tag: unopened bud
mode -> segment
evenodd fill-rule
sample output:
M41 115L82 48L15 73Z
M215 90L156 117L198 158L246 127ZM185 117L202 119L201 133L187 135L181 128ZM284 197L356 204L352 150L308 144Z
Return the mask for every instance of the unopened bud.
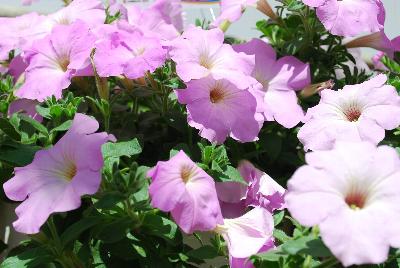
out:
M306 87L302 90L300 92L300 96L304 98L307 98L315 94L316 94L325 89L331 89L333 88L335 84L334 84L333 80L329 80L327 81L315 84L310 85Z

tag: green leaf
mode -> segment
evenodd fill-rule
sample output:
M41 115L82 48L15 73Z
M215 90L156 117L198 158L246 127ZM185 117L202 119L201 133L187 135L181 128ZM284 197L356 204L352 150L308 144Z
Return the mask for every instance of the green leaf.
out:
M274 214L273 216L274 220L274 226L276 226L280 224L284 218L285 214L285 211L283 210L279 212Z
M25 145L16 143L11 145L3 146L0 149L0 160L10 164L13 166L24 166L32 162L35 154L37 151L41 149L41 147L29 145Z
M113 208L116 204L124 200L126 198L125 197L122 193L118 192L105 192L101 197L94 205L96 208L101 209L109 209Z
M36 107L36 111L43 117L49 119L51 118L50 109L51 108L47 108L37 105Z
M179 232L176 224L172 221L168 219L158 215L147 213L143 221L143 227L147 232L149 234L154 235L160 237L173 244L177 244L177 236Z
M92 217L94 216L90 217L83 218L77 222L68 227L63 233L60 238L63 246L65 246L69 243L77 238L82 233L93 226L97 225L101 222L101 218L99 217Z
M227 166L225 171L222 172L229 178L229 181L233 181L238 182L245 184L246 184L245 180L243 179L241 175L237 169L231 166Z
M72 124L72 120L68 120L66 121L60 125L54 128L49 132L51 133L56 132L60 132L68 130L71 126Z
M48 131L46 127L37 121L30 117L23 114L19 114L19 116L21 119L21 120L26 122L32 126L34 128L41 133L45 135L48 135Z
M291 240L291 236L290 238L284 231L277 229L276 228L273 232L273 236L280 241L284 243L290 240Z
M282 250L292 255L301 254L305 254L310 255L314 257L325 257L332 256L332 255L328 248L325 246L320 238L315 238L315 237L311 235L309 236L302 237L300 238L295 240L291 240L285 243L281 246Z
M47 250L41 247L30 249L25 251L20 254L13 256L7 258L1 263L0 268L26 268L41 267L45 264L51 263L54 259Z
M128 157L140 154L142 151L142 149L137 139L136 138L130 141L122 142L115 143L109 142L103 145L102 148L103 157L106 159L110 157L115 157L128 156Z
M106 243L114 243L119 241L125 238L130 228L133 224L133 223L132 219L128 217L123 217L125 218L120 218L112 222L103 225L101 228L100 232L98 234L98 238Z
M9 120L4 118L0 118L0 129L8 136L13 139L17 141L19 141L21 140L21 136L20 134L10 122Z
M206 245L199 248L191 250L186 253L187 256L202 260L205 259L212 259L218 256L218 251L213 247L209 245Z
M274 250L272 250L254 255L255 256L251 258L258 258L264 261L278 262L282 257L286 257L288 255L278 249Z

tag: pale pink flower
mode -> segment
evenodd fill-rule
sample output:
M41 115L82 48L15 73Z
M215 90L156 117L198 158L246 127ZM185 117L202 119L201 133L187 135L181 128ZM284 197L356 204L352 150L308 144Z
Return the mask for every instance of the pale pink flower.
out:
M166 23L174 25L177 30L182 32L184 27L183 22L183 13L182 15L183 9L181 1L182 0L157 0L148 8L159 12Z
M224 218L234 218L243 215L248 206L257 207L262 207L271 212L275 210L279 210L284 208L284 199L285 189L281 186L267 174L257 168L247 160L243 160L239 162L238 170L246 182L247 184L236 182L220 182L216 183L217 194L220 201L221 208Z
M304 117L304 112L298 102L296 91L302 89L311 83L311 78L309 65L302 62L291 56L287 56L277 59L276 53L270 45L259 39L252 39L250 42L234 46L234 50L238 52L243 52L249 55L255 55L255 67L251 75L259 82L252 85L251 91L258 101L257 107L258 111L263 113L266 121L275 121L287 128L291 128L297 125Z
M220 7L220 14L217 18L212 24L212 26L217 27L221 25L224 21L228 21L230 23L236 22L237 21L241 18L242 14L249 5L255 5L257 2L257 0L221 0Z
M400 201L400 161L398 153L395 149L388 146L381 146L377 147L367 142L337 142L332 151L317 151L306 154L307 165L300 167L288 182L288 192L285 198L288 209L292 216L302 224L309 227L318 225L323 242L344 266L382 263L387 259L390 246L396 248L400 247L400 209L398 205Z
M155 167L148 172L148 177L151 177L152 181L149 187L149 191L151 199L151 205L165 212L170 212L174 220L181 228L186 233L192 233L195 231L209 231L214 229L217 225L223 221L216 192L214 180L203 170L199 167L182 151L167 161L159 161Z
M318 17L327 30L334 35L345 36L355 36L364 33L370 33L377 32L383 29L385 17L385 10L381 0L353 0L349 1L333 0L303 0L304 4L312 7L316 7L316 12Z
M218 28L210 30L204 30L199 27L191 27L184 32L182 36L170 42L170 49L169 53L171 57L177 64L176 68L178 76L185 82L189 82L190 80L204 78L211 74L216 80L225 78L235 84L238 88L243 89L248 87L255 82L250 75L254 67L254 56L247 55L244 53L235 52L231 46L223 43L224 39L224 33Z
M42 122L43 118L36 110L36 106L40 103L39 102L35 100L25 99L17 99L10 103L8 111L8 115L10 116L14 113L20 112L21 113L25 114L39 122Z
M44 37L48 32L47 28L44 26L45 16L39 15L34 12L30 13L19 16L12 18L0 18L0 29L2 37L0 40L0 60L7 60L11 50L21 50L28 49L31 45L33 41Z
M381 51L378 51L371 59L375 70L388 71L389 69L385 66L381 60L385 55L385 53Z
M101 170L103 166L101 147L107 141L114 138L106 133L95 133L99 126L97 121L83 114L76 114L71 127L63 137L51 148L38 151L35 155L33 162L27 166L15 168L15 176L9 180L3 185L6 196L10 199L16 201L24 201L16 208L17 220L12 224L18 232L29 234L37 233L52 213L70 211L81 206L81 196L96 193L101 181Z
M58 25L52 30L51 34L42 39L35 41L27 55L28 67L25 74L25 83L16 92L16 96L21 98L34 99L41 101L54 95L57 99L62 97L62 90L66 88L70 85L72 77L80 75L79 72L90 66L89 58L95 39L84 23L77 22L71 25Z
M186 89L176 91L179 103L185 104L188 112L188 121L189 125L200 130L200 136L207 139L211 142L223 143L228 135L241 142L250 142L256 140L262 125L262 115L256 112L256 99L248 90L238 88L236 85L225 79L217 80L210 75L204 78L188 82Z
M366 47L373 48L380 51L384 52L388 57L393 58L395 52L400 51L400 37L395 38L391 40L387 37L383 30L379 32L357 38L345 44L346 47L349 48Z
M230 256L229 257L229 262L230 268L255 268L255 267L251 261L250 262L249 258L237 258ZM275 245L274 240L272 237L271 239L267 241L267 243L256 253L263 253L275 248Z
M335 141L367 141L377 144L385 138L385 130L392 130L400 125L400 98L396 90L393 86L385 85L387 79L386 75L381 74L361 84L345 86L342 90L336 91L328 89L321 91L321 99L318 105L308 109L304 124L300 129L298 135L299 140L303 143L305 150L314 150L327 149L331 148Z
M214 231L222 235L227 244L230 257L237 258L247 258L254 254L258 253L262 247L268 243L272 238L272 236L274 225L272 214L263 208L257 207L240 217L232 219L224 219L222 224L218 224Z
M105 77L122 75L122 74L131 79L135 79L144 76L146 72L154 72L155 69L163 65L166 59L166 51L162 46L159 39L152 37L143 36L142 32L136 31L131 33L123 31L118 31L111 34L108 38L98 42L96 45L96 52L94 58L96 69L99 75Z
M46 22L49 32L55 25L68 25L73 23L78 20L85 22L90 28L92 28L101 24L104 24L106 16L105 10L103 4L100 0L73 0L69 5L47 16Z
M142 10L136 5L130 5L126 7L127 9L127 15L128 19L127 22L122 21L118 22L120 28L124 29L129 31L129 29L136 30L140 30L146 36L152 37L156 37L162 40L171 40L179 36L179 32L178 31L173 24L168 23L163 19L163 15L156 9L148 9Z
M23 57L19 54L12 59L9 65L9 69L8 72L13 78L14 82L17 82L19 78L23 75L28 65L25 61Z

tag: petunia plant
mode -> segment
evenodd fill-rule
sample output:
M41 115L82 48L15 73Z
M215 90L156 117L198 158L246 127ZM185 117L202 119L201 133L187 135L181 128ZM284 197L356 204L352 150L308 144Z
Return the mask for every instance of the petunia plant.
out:
M258 268L307 268L352 267L391 268L400 267L400 37L390 38L385 34L385 5L379 0L279 0L274 7L269 0L219 0L220 12L210 21L198 18L195 23L183 14L188 2L211 2L205 1L158 0L144 5L115 0L64 0L65 7L51 14L30 13L11 18L0 18L0 168L2 221L0 238L1 268L28 267L85 268L100 267L187 268L191 267ZM262 19L252 26L260 32L248 41L230 33L230 25L243 23L242 15L250 9L257 9ZM377 50L373 59L366 60L363 46ZM25 0L20 4L28 5L37 1Z

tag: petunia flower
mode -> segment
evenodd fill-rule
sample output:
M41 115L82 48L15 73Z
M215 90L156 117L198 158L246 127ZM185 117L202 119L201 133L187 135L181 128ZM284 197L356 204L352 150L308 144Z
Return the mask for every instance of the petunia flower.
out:
M0 40L0 60L7 60L9 56L9 52L12 50L23 50L27 49L31 46L33 41L44 37L48 33L48 29L44 26L45 17L34 12L11 18L0 18L0 30L2 34L2 38Z
M262 207L271 212L275 210L280 210L284 208L284 197L286 190L281 186L266 173L256 168L253 164L246 160L242 160L239 164L238 169L241 175L248 183L246 202L247 206L258 206Z
M312 7L316 7L316 12L318 17L327 30L333 35L346 36L344 37L355 36L364 33L373 33L382 30L384 26L385 16L385 10L381 0L353 0L349 1L335 0L303 0L303 3Z
M318 105L308 109L305 119L305 123L300 129L298 133L299 140L303 143L305 150L312 150L331 149L335 141L367 141L377 144L385 138L385 130L392 130L400 125L400 98L395 88L389 85L384 85L387 79L386 75L381 74L361 84L345 86L342 90L337 91L326 89L321 92L321 99Z
M12 59L9 65L9 68L8 73L13 77L14 83L18 81L24 73L28 65L25 61L23 57L19 54Z
M99 25L104 23L106 18L106 13L103 4L100 0L73 0L69 5L59 10L54 13L48 15L46 21L49 31L55 26L60 25L69 25L79 20L84 22L91 28Z
M234 51L230 45L223 43L224 39L224 34L221 30L217 28L209 30L204 30L199 27L191 27L184 32L182 36L170 42L170 49L169 53L171 57L177 64L176 68L178 76L185 82L195 79L200 79L212 74L215 79L227 79L234 83L238 88L243 89L248 87L254 83L254 79L249 76L254 68L254 56L247 55L244 53L238 53Z
M127 10L127 15L128 19L127 22L121 21L118 23L121 29L127 29L131 28L134 30L140 30L145 36L154 37L158 38L162 40L171 40L179 36L179 32L178 31L173 24L167 22L163 19L163 15L156 9L142 9L135 5L126 6Z
M288 192L285 198L288 209L292 216L302 224L310 227L318 224L323 242L341 262L344 266L382 263L388 258L389 247L400 248L400 227L398 223L400 218L400 210L398 205L400 201L400 194L398 190L400 185L400 161L398 153L395 149L388 146L381 146L377 147L367 142L338 142L332 150L311 152L306 155L306 165L299 168L288 182Z
M21 98L34 99L42 101L53 95L57 98L61 98L62 94L62 90L66 88L70 85L72 77L80 75L79 72L90 66L89 58L95 39L84 23L77 22L71 25L58 25L52 30L51 34L42 39L35 41L31 49L26 56L28 64L25 76L25 83L16 92L16 96Z
M149 9L158 11L161 15L163 19L166 23L174 25L177 30L181 32L181 30L182 32L184 27L183 22L183 9L181 0L156 0L149 8Z
M298 102L296 91L303 88L311 83L310 69L308 64L303 63L294 57L288 56L277 59L276 53L271 46L259 39L252 39L250 42L234 46L234 50L238 52L243 52L249 55L255 55L255 67L251 75L259 82L252 86L251 91L257 99L258 103L258 111L263 113L266 121L276 121L283 126L287 128L291 128L297 125L304 117L304 113Z
M144 76L147 71L152 72L157 68L164 64L166 57L166 51L162 46L159 39L152 37L145 37L141 32L137 31L131 33L123 31L119 31L114 33L110 34L109 38L99 41L96 45L96 52L94 58L95 63L98 74L103 77L116 76L123 74L130 79L135 79Z
M174 220L181 228L186 233L192 233L195 231L209 231L215 229L218 223L222 223L222 217L216 193L214 180L203 170L196 165L183 151L181 151L168 161L159 161L155 167L148 172L148 177L151 177L152 181L149 187L149 191L151 199L151 205L165 212L170 212Z
M263 13L275 21L277 19L277 15L273 11L271 7L266 0L221 0L220 5L220 15L211 24L212 27L219 27L223 28L225 23L229 24L238 21L241 17L246 8L251 6L256 8Z
M36 107L39 103L39 102L35 100L25 99L17 99L10 103L8 111L8 115L10 116L14 113L20 112L21 113L25 114L39 122L42 122L43 118L40 114L37 113L36 108Z
M251 261L250 262L249 258L237 258L230 256L229 257L229 262L230 268L255 268L255 267ZM263 253L275 248L275 243L273 238L271 238L271 239L267 241L265 245L261 247L261 249L256 253Z
M224 219L222 224L218 224L214 231L219 234L222 235L227 244L230 257L237 258L247 258L254 254L258 253L262 247L268 243L271 240L274 227L274 224L272 214L263 208L257 207L240 217L232 219Z
M381 60L385 55L385 53L381 51L380 51L376 53L371 59L372 62L375 70L388 71L389 69L385 66Z
M218 197L220 201L221 208L224 218L234 218L243 215L248 206L255 207L261 207L272 213L275 210L280 210L285 207L284 202L285 189L281 186L268 175L257 168L247 160L243 160L239 162L238 170L248 185L238 182L217 182L216 186Z
M241 142L250 142L256 140L262 125L262 115L256 112L256 99L248 90L239 88L234 84L226 79L217 80L211 75L204 78L188 82L186 89L176 91L179 103L185 104L188 112L188 121L189 125L200 130L200 136L212 142L221 143L229 136Z
M385 31L381 31L375 33L357 38L345 44L346 48L350 48L367 47L376 49L385 53L388 57L393 58L395 52L400 51L400 37L395 38L392 40L389 39L384 32Z
M18 232L29 234L36 234L52 213L69 211L78 208L81 204L81 196L97 193L101 180L101 171L103 164L101 149L102 144L114 138L106 133L95 133L99 126L97 121L83 114L76 114L71 127L63 137L51 148L38 151L35 155L33 162L27 166L15 168L15 176L2 185L6 195L10 199L16 201L24 201L16 208L17 220L12 224Z

